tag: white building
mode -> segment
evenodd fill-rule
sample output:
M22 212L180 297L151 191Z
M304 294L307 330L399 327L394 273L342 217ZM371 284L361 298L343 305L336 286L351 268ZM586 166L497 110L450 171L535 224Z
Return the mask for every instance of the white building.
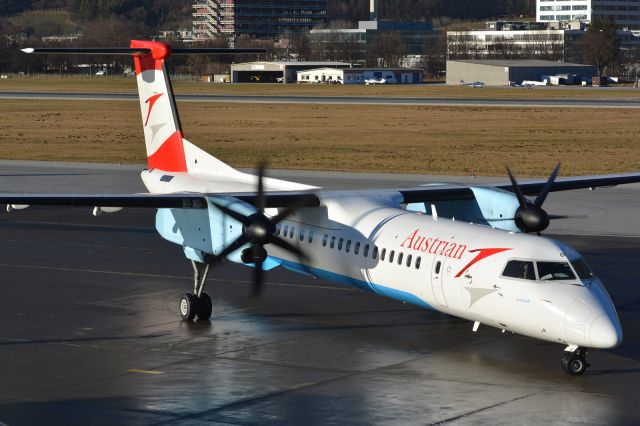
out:
M320 68L302 71L297 72L297 82L301 84L365 84L365 80L383 80L388 84L418 84L422 82L423 69L389 68L355 68L341 69L324 67Z
M567 22L572 20L589 21L611 16L619 26L630 29L640 29L640 0L536 0L536 18L538 22L547 22L554 21Z

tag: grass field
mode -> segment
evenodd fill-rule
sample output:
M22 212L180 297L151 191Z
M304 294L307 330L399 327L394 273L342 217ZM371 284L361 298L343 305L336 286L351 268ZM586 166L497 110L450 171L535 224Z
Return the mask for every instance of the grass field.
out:
M373 171L409 173L500 175L504 173L504 164L511 164L519 175L546 176L557 161L563 161L563 174L592 174L640 170L640 156L637 139L640 132L640 122L635 109L577 109L374 106L237 104L197 103L184 102L179 104L186 138L232 165L240 167L253 167L260 159L266 159L270 167L288 169ZM0 102L0 159L62 160L73 161L143 163L145 158L139 108L137 102L117 101L110 102L5 100Z
M218 94L241 95L359 96L423 97L442 98L509 99L637 99L640 95L640 90L631 88L589 88L573 87L569 88L557 87L526 89L519 88L489 87L479 89L463 86L419 85L386 85L368 86L360 85L348 86L336 85L260 84L220 84L188 83L179 81L174 83L174 88L177 94ZM51 76L47 78L13 78L0 81L0 91L63 92L86 92L135 93L137 89L134 78L64 77Z

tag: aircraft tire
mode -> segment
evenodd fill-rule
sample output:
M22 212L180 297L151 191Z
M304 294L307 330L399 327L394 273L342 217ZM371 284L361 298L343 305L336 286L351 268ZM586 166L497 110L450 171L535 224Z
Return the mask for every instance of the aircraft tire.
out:
M585 372L588 365L585 358L583 356L574 354L566 354L562 359L562 366L565 372L569 374L574 376L581 375Z
M212 314L212 301L210 297L206 292L202 292L199 299L197 301L197 316L199 321L205 321L209 320Z
M181 296L179 307L180 313L181 318L186 321L190 321L194 319L198 310L198 300L192 293L186 293Z

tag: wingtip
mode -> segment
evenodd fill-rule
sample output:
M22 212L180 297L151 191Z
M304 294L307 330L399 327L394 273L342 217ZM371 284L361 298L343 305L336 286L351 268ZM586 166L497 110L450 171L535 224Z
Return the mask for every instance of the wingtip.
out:
M25 48L21 49L21 51L28 54L33 53L34 53L35 49L33 48Z

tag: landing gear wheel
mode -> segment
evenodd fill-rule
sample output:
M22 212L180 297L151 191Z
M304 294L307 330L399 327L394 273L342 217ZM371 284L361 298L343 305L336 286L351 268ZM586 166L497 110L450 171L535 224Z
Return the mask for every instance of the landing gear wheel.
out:
M192 293L186 293L181 297L179 306L181 318L186 321L190 321L194 319L198 311L198 299Z
M205 321L209 320L211 316L212 312L212 301L210 297L206 292L202 292L200 296L197 300L197 314L198 320Z
M577 376L578 375L582 375L586 370L589 365L586 361L585 357L580 354L571 353L566 355L562 358L562 367L568 374Z

